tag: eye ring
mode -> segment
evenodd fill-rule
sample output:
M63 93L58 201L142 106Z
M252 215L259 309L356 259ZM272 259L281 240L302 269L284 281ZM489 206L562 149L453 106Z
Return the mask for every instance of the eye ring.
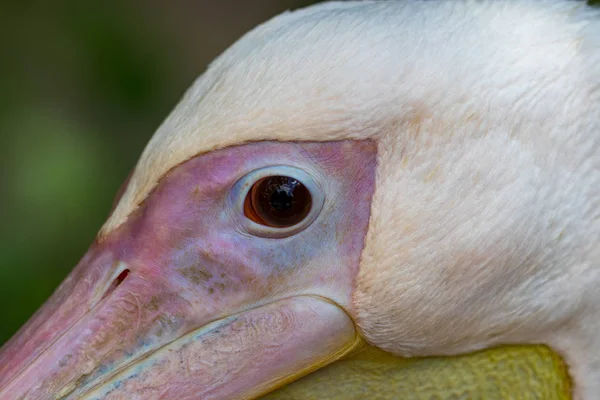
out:
M322 210L325 198L322 189L308 173L298 168L284 165L259 168L249 173L235 183L232 193L235 212L241 218L241 223L247 232L255 236L271 238L282 238L294 235L305 229L315 220ZM297 221L288 219L284 226L278 226L270 221L261 221L254 216L247 216L249 198L253 195L252 191L268 179L277 179L285 178L295 186L297 182L299 188L308 194L310 201L309 208L302 210L302 217Z

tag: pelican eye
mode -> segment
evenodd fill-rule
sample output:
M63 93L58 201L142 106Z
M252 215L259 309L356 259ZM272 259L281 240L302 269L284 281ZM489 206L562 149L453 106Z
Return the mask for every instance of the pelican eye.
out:
M321 188L308 173L295 167L287 166L270 166L252 171L236 183L237 188L234 192L239 211L243 218L242 223L251 234L266 237L286 237L299 232L312 223L319 214L323 206L324 198Z
M293 177L277 175L263 178L253 184L246 197L244 204L244 213L247 218L259 224L271 227L283 228L295 225L302 221L307 216L310 211L312 203L312 198L311 194L304 184Z

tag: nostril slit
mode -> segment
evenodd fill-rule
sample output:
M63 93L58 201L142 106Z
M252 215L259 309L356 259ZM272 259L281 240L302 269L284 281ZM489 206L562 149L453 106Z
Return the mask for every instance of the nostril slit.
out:
M122 282L126 279L130 272L130 270L129 269L125 269L116 277L106 291L103 296L103 298L108 297Z
M130 272L129 269L124 269L115 280L114 282L116 285L117 286L123 282L126 278Z

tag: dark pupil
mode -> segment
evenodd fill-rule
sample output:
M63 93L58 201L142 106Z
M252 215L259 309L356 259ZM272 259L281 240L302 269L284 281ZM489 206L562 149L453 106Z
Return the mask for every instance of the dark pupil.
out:
M272 226L281 227L291 226L298 223L305 218L310 210L311 202L311 198L310 193L304 185L299 181L293 178L284 176L271 176L260 181L253 187L253 205L256 212L266 223Z
M280 213L286 211L291 208L292 208L293 204L293 194L281 189L276 189L272 195L270 199L271 205L275 211L280 212Z

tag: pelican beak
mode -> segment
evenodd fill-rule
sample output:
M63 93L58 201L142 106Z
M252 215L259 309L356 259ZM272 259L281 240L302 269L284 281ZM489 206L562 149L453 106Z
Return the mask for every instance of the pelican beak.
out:
M360 171L352 165L374 165L372 145L309 145L264 143L247 145L199 156L183 164L166 176L144 203L119 228L98 239L50 299L0 352L0 399L118 399L191 398L214 399L254 398L342 357L355 346L359 338L347 308L368 219L374 167ZM328 198L339 202L340 207L325 207L309 227L287 238L274 239L251 235L239 229L239 217L231 206L243 192L239 177L262 166L263 158L276 157L305 171L314 170L315 181L321 176L336 177L328 183ZM357 183L367 194L351 197L345 194L356 190Z
M77 269L67 279L52 298L3 350L0 399L87 399L158 398L165 395L180 397L195 393L201 398L253 398L307 373L340 357L353 345L356 335L353 323L344 311L334 304L318 297L298 296L255 307L230 315L226 312L237 307L231 296L220 296L216 302L207 291L203 301L208 307L199 311L192 310L189 303L166 285L156 288L147 277L136 277L124 263L115 263L93 282L88 273L102 268L105 253L96 246ZM188 270L192 280L204 279L202 267ZM106 289L97 292L98 285Z

